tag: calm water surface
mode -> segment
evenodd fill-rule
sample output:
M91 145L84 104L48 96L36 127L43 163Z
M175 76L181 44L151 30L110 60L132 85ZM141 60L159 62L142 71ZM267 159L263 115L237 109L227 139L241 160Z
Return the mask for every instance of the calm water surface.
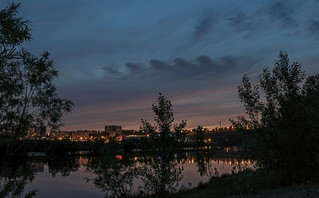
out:
M176 190L182 188L189 188L196 187L199 182L207 182L217 171L219 174L230 173L235 165L244 165L252 167L250 160L235 157L231 155L219 154L215 154L209 155L204 152L188 152L174 158L171 162L162 163L163 159L153 159L149 160L151 163L141 160L141 157L128 156L117 156L112 159L107 158L103 159L91 157L82 157L45 160L33 159L28 161L34 174L34 179L26 180L24 188L24 194L33 190L37 190L36 197L42 198L62 198L77 197L79 198L112 196L116 197L120 195L134 193L141 191L148 193L156 192L155 186L161 186L161 183L167 183L162 187L168 190ZM0 184L5 185L3 177ZM175 187L170 189L169 185Z

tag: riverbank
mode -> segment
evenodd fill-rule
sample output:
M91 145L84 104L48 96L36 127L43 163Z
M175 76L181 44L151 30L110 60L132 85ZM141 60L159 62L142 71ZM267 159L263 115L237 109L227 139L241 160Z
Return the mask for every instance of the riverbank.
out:
M237 173L233 173L229 175L216 176L212 178L209 182L205 183L201 183L195 188L182 190L176 193L171 194L168 196L173 198L178 197L193 198L216 197L251 197L255 198L270 197L319 197L319 183L316 181L300 183L301 184L282 185L280 176L271 171L261 170L255 170L247 169Z
M201 191L194 193L186 192L182 194L176 194L168 197L192 197L196 198L213 197L211 198L218 197L233 197L254 198L270 198L268 197L275 198L296 198L294 197L303 198L305 197L310 198L315 198L319 197L319 184L305 184L301 185L296 185L283 187L279 187L275 189L270 189L259 192L254 194L250 194L242 195L238 196L237 194L229 195L224 195L229 193L211 193L199 192Z

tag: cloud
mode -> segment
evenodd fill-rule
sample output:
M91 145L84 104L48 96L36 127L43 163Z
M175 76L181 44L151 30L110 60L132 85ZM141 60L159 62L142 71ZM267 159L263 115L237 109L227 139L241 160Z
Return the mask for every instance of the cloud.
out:
M297 26L296 20L290 17L286 17L282 20L282 24L281 22L283 28L292 27L293 26Z
M119 71L114 69L110 67L103 67L102 69L108 74L113 75L117 75L121 73Z
M248 22L247 18L244 12L240 11L238 12L232 16L226 19L230 24L232 26L236 28L236 30L241 32L242 31L252 30L252 29L254 25L252 22Z
M312 20L310 25L309 28L309 29L313 34L318 35L319 35L319 20Z
M155 71L161 71L170 69L171 67L168 63L154 59L153 58L150 62L150 64Z
M273 4L268 8L268 12L267 13L270 18L275 20L279 20L282 28L296 27L297 26L297 22L296 21L292 16L295 12L296 9L298 8L296 4L293 3L288 6L282 2L278 2Z
M276 3L269 7L268 13L269 15L270 16L275 19L282 19L288 16L291 12L291 11L284 3L280 2L279 2L277 3Z
M156 75L156 72L161 71L160 75L163 77L168 76L173 79L177 79L184 78L186 79L191 78L196 78L205 75L209 75L221 73L226 72L230 72L230 67L235 69L236 63L242 59L231 56L224 56L217 60L213 60L208 56L202 55L192 59L188 60L181 58L176 58L172 61L162 61L154 59L150 61L151 68L154 69L153 75Z
M135 73L133 74L139 73L143 71L143 68L140 66L136 64L128 62L128 63L125 64L125 67L129 69L131 73Z
M132 85L136 84L133 79L137 72L139 72L139 78L146 82L152 82L152 86L160 88L161 87L166 87L166 84L170 84L170 87L174 87L174 84L177 79L180 82L186 82L191 79L196 80L201 80L205 81L207 77L209 80L213 77L217 77L221 75L225 75L242 71L249 67L249 65L254 64L252 59L247 58L247 59L236 57L229 55L223 56L214 60L210 57L206 55L202 55L189 60L182 58L176 58L171 61L164 61L156 59L152 59L149 63L150 67L147 66L145 67L129 62L125 64L125 68L129 68L131 72L127 73L121 73L119 69L115 71L111 70L114 74L118 74L118 81L123 82L124 79L132 79L130 83ZM140 86L145 87L145 85L138 85Z
M179 68L183 70L188 70L194 67L195 66L186 60L182 58L175 58L173 61L174 66L175 68Z
M200 56L195 59L201 66L208 67L212 66L213 66L213 67L217 64L213 62L208 56L204 55Z
M181 94L187 90L187 92L195 93L201 90L212 89L218 87L219 82L226 85L233 84L233 80L226 80L231 76L236 76L246 71L250 65L254 65L254 60L250 58L236 57L229 55L214 59L206 55L201 55L192 59L176 58L170 61L165 61L153 59L145 67L129 62L123 67L129 69L130 73L121 68L115 69L107 67L101 68L107 73L104 78L92 80L89 82L85 79L78 84L70 87L63 87L63 92L67 94L69 98L77 98L77 105L82 106L93 104L103 104L107 103L112 106L121 105L129 100L133 101L138 100L143 96L145 98L150 98L150 96L159 92L168 93ZM82 90L75 89L80 86Z
M194 29L194 32L193 37L196 39L198 39L204 36L209 33L214 22L212 13L208 12L210 13L205 13L200 19Z
M244 13L241 11L239 12L238 12L233 16L226 19L233 25L240 25L244 23L246 17Z

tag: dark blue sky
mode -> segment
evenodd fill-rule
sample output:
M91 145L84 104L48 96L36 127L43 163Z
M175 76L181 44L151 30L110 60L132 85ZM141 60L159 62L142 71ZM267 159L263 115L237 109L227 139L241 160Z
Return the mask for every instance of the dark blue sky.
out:
M102 129L107 124L121 125L127 129L140 127L140 118L153 119L151 104L156 101L159 91L172 100L176 122L186 118L189 128L201 125L208 127L218 126L217 121L222 121L224 125L229 125L228 119L243 113L243 109L237 97L237 87L241 81L241 76L246 73L252 78L257 76L265 66L272 66L280 50L287 51L291 60L300 62L307 74L319 73L319 0L301 0L279 1L265 0L251 1L189 0L162 0L158 1L146 0L96 0L92 1L82 0L26 0L21 2L20 15L32 22L32 40L24 46L37 56L44 50L50 51L61 77L56 81L61 96L73 99L75 103L75 111L65 117L63 130L82 129ZM9 1L1 1L1 8Z

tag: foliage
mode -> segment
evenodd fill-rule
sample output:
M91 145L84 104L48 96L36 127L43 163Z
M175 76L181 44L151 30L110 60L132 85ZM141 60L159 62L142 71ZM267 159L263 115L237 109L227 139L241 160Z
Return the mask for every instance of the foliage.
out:
M87 183L88 182L92 181L94 185L105 193L105 197L127 197L132 194L133 186L133 180L137 175L139 171L135 164L131 161L124 158L118 159L112 155L105 155L100 158L91 158L87 166L87 171L93 173L97 176L93 178L86 178Z
M213 173L217 171L216 167L214 170L213 168L213 164L211 163L209 163L209 159L213 156L213 154L212 150L205 151L203 150L196 150L195 153L196 158L195 162L197 163L197 173L198 171L201 177L206 176L208 180L211 180L215 174Z
M173 111L171 101L169 100L160 93L159 92L159 96L157 100L157 104L152 104L152 109L156 116L154 117L155 123L154 125L150 124L147 120L142 119L142 125L140 128L146 132L149 132L153 141L152 143L155 148L161 148L161 151L166 152L165 150L170 150L174 147L176 147L178 142L182 136L181 131L186 127L186 121L182 120L180 124L173 125L174 119ZM172 124L175 131L175 133L171 133Z
M105 144L104 140L94 140L96 141L91 141L85 142L85 147L81 148L81 150L87 150L92 154L94 155L99 154L103 152L103 147L104 149Z
M205 132L203 128L204 127L199 126L195 129L193 129L193 131L195 136L195 140L196 146L200 147L204 145L204 140Z
M1 162L0 169L0 197L7 197L16 198L21 197L21 196L30 198L35 196L37 191L33 190L29 192L24 192L24 190L25 186L33 181L35 176L32 163L22 163L22 164L15 161L13 162Z
M102 147L102 152L104 155L108 155L112 156L118 154L122 152L122 146L118 141L118 140L117 136L110 138L108 143L104 144L103 149Z
M63 176L69 176L71 172L77 172L80 167L79 159L81 158L73 156L69 157L65 157L65 156L63 157L56 157L48 159L46 162L48 165L48 170L50 174L51 172L52 177L54 177L59 173Z
M60 75L57 70L53 68L54 62L46 51L39 57L34 56L22 48L22 44L26 41L30 40L31 36L30 31L30 23L17 16L18 12L19 4L12 4L1 10L0 11L0 131L10 134L13 139L13 143L19 138L24 136L29 129L37 127L47 126L56 129L61 125L60 123L63 113L72 111L73 103L67 99L61 99L58 95L56 87L52 81ZM15 152L10 150L7 152Z
M247 169L245 168L231 174L217 175L219 174L214 175L209 182L205 183L201 183L195 188L181 191L175 194L171 194L169 197L254 197L254 194L262 192L267 189L273 189L279 185L278 176L274 172L262 170L262 169L257 170Z
M236 146L241 147L245 145L250 143L252 138L244 133L236 130L237 131L222 132L218 132L211 134L210 138L211 136L212 145L217 146L223 147Z
M152 134L147 144L143 145L142 148L145 154L141 169L141 178L144 183L143 193L148 194L154 194L163 197L170 191L174 191L177 189L178 183L182 178L182 174L183 166L178 164L176 160L174 160L173 154L176 150L179 141L182 136L182 130L186 125L186 121L182 121L179 125L175 124L174 126L175 133L170 132L174 121L173 112L171 101L166 98L160 93L157 101L158 103L151 106L156 116L154 118L155 122L154 126L143 119L141 129Z
M168 159L167 156L162 156L167 159L159 159L153 158L149 160L139 168L141 168L141 178L144 184L142 192L145 194L154 194L160 197L165 197L170 192L176 191L179 185L179 181L183 178L182 171L184 170L183 166L179 165L177 161L172 159Z
M186 133L184 132L183 131L183 130L186 126L187 123L186 120L182 120L181 123L177 124L174 124L173 129L174 127L175 137L177 142L179 142L179 145L184 142L186 137Z
M121 142L124 152L127 153L132 153L133 151L133 149L137 149L139 147L137 146L140 141L138 140L124 140Z
M318 155L319 147L318 143L319 137L319 74L307 78L299 63L293 62L290 66L288 55L281 51L273 69L265 68L259 78L259 84L253 87L247 75L243 75L243 83L238 89L240 101L244 103L247 117L241 116L233 124L238 128L248 130L248 134L254 138L254 142L247 150L253 159L257 160L258 164L263 167L273 169L283 174L283 182L301 181L315 176L319 166Z
M50 155L63 156L70 155L74 155L77 150L78 146L79 145L75 142L71 141L67 139L62 139L64 140L57 140L51 141L49 146L47 150L46 149L46 154Z

